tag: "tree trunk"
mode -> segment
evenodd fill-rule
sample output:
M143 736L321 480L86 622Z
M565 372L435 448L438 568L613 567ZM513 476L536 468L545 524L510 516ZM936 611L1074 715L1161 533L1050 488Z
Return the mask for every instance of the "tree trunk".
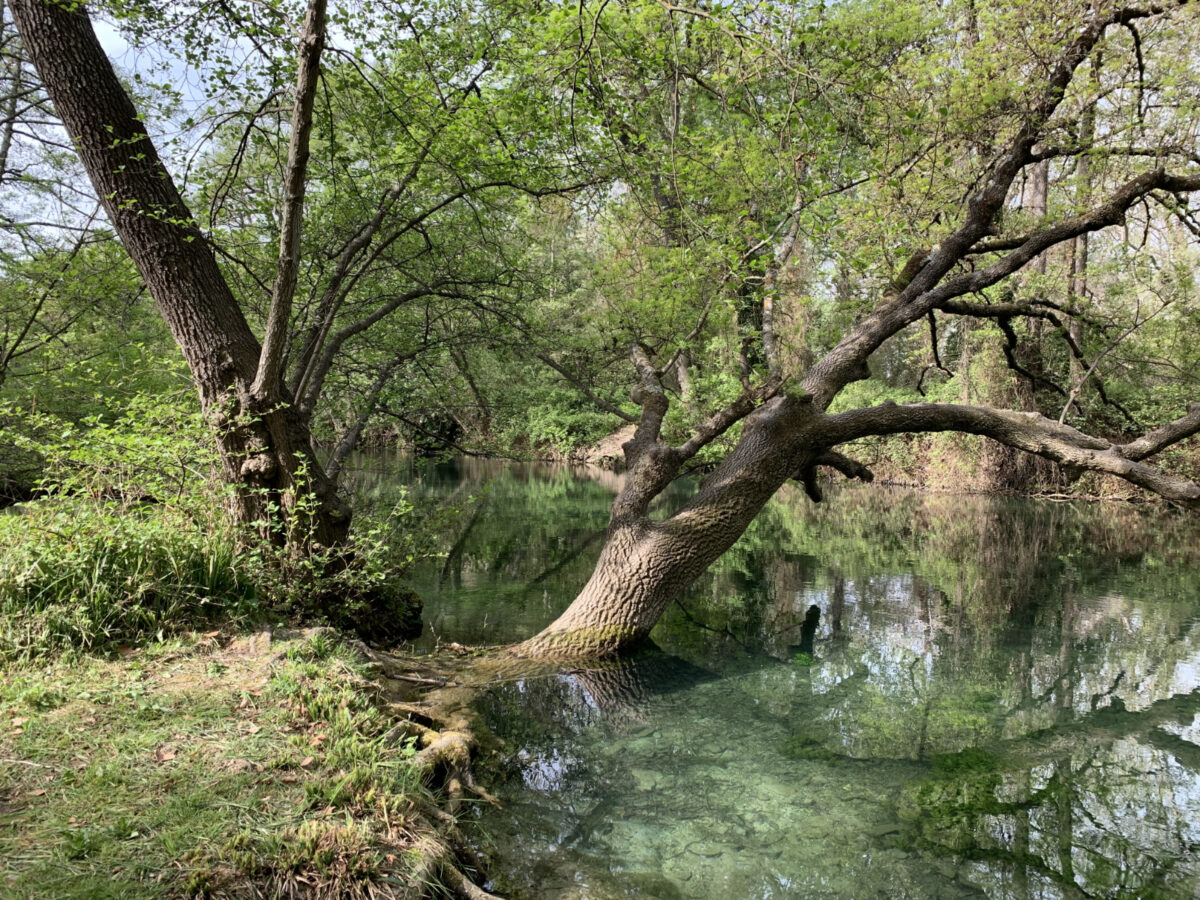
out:
M626 651L644 639L667 608L707 567L732 546L779 488L811 464L816 454L807 449L813 436L806 426L817 419L810 403L790 397L779 397L747 416L739 445L701 485L697 495L681 510L662 523L652 520L645 511L663 477L663 460L652 452L644 454L630 470L623 493L616 499L604 547L591 578L566 611L542 632L515 648L522 655L607 655Z
M567 610L549 627L514 650L529 655L618 653L645 637L663 612L705 568L733 544L774 493L789 479L798 478L814 501L821 498L815 467L831 466L849 477L871 480L866 467L838 453L834 448L869 436L951 431L985 436L1004 445L1071 468L1114 475L1188 509L1200 509L1200 486L1143 463L1173 443L1200 433L1200 403L1177 419L1124 444L1089 435L1036 413L957 404L884 404L829 414L825 411L846 386L869 376L868 360L887 340L935 311L1007 322L1020 315L1046 319L1046 304L1031 300L965 302L1028 267L1042 272L1047 252L1087 233L1124 224L1127 211L1154 191L1200 192L1200 172L1171 173L1161 166L1134 175L1074 217L1046 222L1044 201L1048 157L1035 149L1048 132L1080 65L1089 58L1109 27L1166 14L1161 8L1100 5L1068 41L1025 106L1021 123L973 181L977 188L962 204L960 220L928 251L914 254L893 286L796 384L767 381L753 388L749 316L762 310L742 289L735 301L735 321L743 336L742 397L695 428L691 439L671 447L660 436L670 404L650 346L634 343L630 354L638 379L630 397L643 408L634 437L624 446L628 467L627 483L614 503L605 545L591 579ZM649 518L648 507L696 453L739 420L744 424L739 442L683 509L661 522ZM1033 230L996 240L1017 176L1032 166Z
M313 454L308 424L296 413L282 386L274 383L256 392L253 387L262 351L206 242L156 151L94 33L85 10L42 0L12 0L12 11L24 45L80 157L116 231L133 260L188 363L206 416L216 435L226 480L237 488L234 503L236 519L277 542L302 541L331 546L345 541L351 516ZM284 521L272 521L272 510L283 510ZM316 503L296 503L301 494L315 498Z

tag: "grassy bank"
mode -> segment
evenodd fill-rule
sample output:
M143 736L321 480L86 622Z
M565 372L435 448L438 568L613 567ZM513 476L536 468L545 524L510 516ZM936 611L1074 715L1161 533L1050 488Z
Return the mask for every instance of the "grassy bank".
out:
M138 648L124 647L111 658L81 657L37 666L8 663L0 693L0 895L24 900L179 897L420 897L436 892L444 867L428 859L430 847L444 847L446 823L414 763L417 750L393 714L377 679L327 629L304 636L192 634Z

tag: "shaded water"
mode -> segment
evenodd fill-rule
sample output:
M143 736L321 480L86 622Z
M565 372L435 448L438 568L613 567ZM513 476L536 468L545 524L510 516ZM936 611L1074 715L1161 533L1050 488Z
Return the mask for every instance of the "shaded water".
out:
M939 496L879 489L844 489L816 508L798 491L783 491L740 542L670 611L652 637L660 650L618 666L500 685L482 700L484 714L507 745L502 811L480 810L484 833L502 864L494 887L515 897L537 898L1082 897L1200 896L1200 530L1193 519L1154 508ZM618 475L462 464L409 472L413 493L454 497L463 508L444 557L422 568L416 583L437 638L467 642L509 641L531 635L564 608L591 570Z

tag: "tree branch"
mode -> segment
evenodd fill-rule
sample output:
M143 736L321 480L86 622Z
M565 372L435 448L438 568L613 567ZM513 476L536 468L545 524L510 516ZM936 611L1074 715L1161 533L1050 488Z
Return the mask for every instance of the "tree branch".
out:
M630 348L630 359L638 373L638 381L631 393L631 399L640 405L642 410L634 436L625 446L626 460L631 469L640 453L659 440L663 420L669 407L669 402L657 371L653 365L644 346L634 341Z
M680 463L690 459L700 450L754 410L759 404L772 397L777 393L782 383L781 379L776 373L756 388L745 392L734 402L710 416L706 421L695 428L692 438L673 449L679 456Z
M1025 413L986 407L949 404L918 404L898 405L889 403L825 417L824 422L831 446L864 437L900 433L955 431L983 435L999 442L1054 461L1074 470L1088 470L1114 475L1188 508L1200 508L1200 485L1171 476L1144 464L1140 460L1200 431L1200 405L1194 405L1185 416L1127 444L1118 444L1086 434L1036 413Z
M1178 419L1154 429L1142 436L1122 446L1122 452L1125 457L1132 460L1141 461L1180 441L1200 432L1200 402L1188 405L1187 413Z
M256 376L250 392L259 400L270 402L278 399L282 387L281 372L293 301L297 285L301 251L301 241L314 103L320 75L320 58L325 39L327 0L310 0L299 41L296 89L284 186L285 196L276 279Z
M824 498L817 476L817 467L822 466L833 468L847 478L857 479L870 484L874 479L874 473L865 465L834 450L827 450L800 471L796 478L801 481L807 495L815 503L821 503Z
M381 367L368 390L365 398L355 417L354 421L342 436L334 450L326 467L327 477L336 484L345 460L355 448L367 423L378 408L380 396L396 369L400 364L413 356L413 354L402 354Z
M441 289L441 283L430 286L419 286L394 296L363 318L346 325L326 341L320 355L313 364L302 385L303 393L296 395L295 400L300 410L310 414L315 406L326 379L341 348L349 338L365 331L403 306L415 300L431 296L459 296Z
M535 358L559 373L564 379L601 409L614 415L629 423L635 423L639 421L639 417L626 412L614 404L600 397L572 372L547 354L536 354Z
M1183 177L1167 175L1161 168L1137 177L1116 192L1108 202L1088 213L1034 234L1018 248L988 268L945 281L950 272L992 231L1017 174L1032 161L1033 148L1060 104L1076 70L1088 57L1109 27L1160 14L1184 4L1187 0L1133 7L1100 6L1075 39L1063 49L1039 93L1030 99L1028 112L1012 140L981 178L982 187L968 200L961 224L932 250L922 268L898 294L885 300L808 372L803 386L819 408L825 408L844 386L865 376L867 358L887 339L943 301L982 289L1013 273L1048 248L1072 237L1123 221L1125 209L1156 188L1190 191L1200 188L1200 176Z
M937 310L984 319L995 319L1006 340L1004 351L1009 368L1028 379L1034 385L1041 383L1062 396L1069 396L1067 391L1050 380L1035 375L1020 365L1014 355L1018 338L1009 323L1011 319L1020 316L1043 319L1053 324L1074 358L1083 366L1088 368L1088 376L1093 374L1097 360L1089 364L1079 343L1059 317L1061 313L1105 331L1105 325L1088 318L1078 309L1042 299L1025 302L979 303L954 300L939 303ZM1109 397L1101 379L1094 378L1097 393L1103 403L1116 409L1133 428L1141 429L1141 425L1123 405ZM1109 346L1113 349L1128 333Z

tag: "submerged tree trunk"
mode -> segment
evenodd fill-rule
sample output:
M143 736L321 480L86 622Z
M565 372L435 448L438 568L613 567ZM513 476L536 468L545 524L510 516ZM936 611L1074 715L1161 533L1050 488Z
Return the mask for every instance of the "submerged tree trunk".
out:
M206 416L216 436L226 480L235 487L235 518L276 542L300 541L335 546L346 539L351 515L313 453L307 420L297 414L275 371L266 383L255 384L263 354L209 247L157 153L81 7L40 0L12 0L12 10L22 40L112 222L188 362ZM272 513L283 511L283 524ZM302 495L316 500L299 502Z

